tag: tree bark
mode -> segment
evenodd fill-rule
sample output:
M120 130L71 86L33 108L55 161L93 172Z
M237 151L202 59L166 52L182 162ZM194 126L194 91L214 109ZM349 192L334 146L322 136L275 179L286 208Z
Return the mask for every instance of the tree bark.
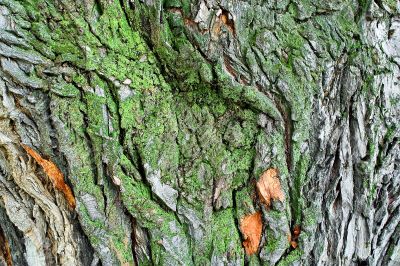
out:
M0 0L0 264L17 265L400 265L400 128L400 2L395 0L291 1L119 0Z

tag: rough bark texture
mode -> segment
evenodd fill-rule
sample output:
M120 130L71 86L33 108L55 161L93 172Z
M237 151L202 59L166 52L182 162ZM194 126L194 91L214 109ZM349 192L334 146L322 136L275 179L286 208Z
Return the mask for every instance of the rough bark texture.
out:
M243 0L83 0L0 0L0 264L11 265L289 265L400 265L400 100L400 2L393 0L334 0L330 1L288 0L273 1ZM258 217L261 212L262 234L258 242L259 226L251 227L248 217ZM269 176L256 190L260 178L272 167L279 175Z

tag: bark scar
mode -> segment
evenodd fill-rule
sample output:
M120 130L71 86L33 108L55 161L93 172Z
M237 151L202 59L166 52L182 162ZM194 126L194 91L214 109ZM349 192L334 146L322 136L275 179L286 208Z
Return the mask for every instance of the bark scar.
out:
M55 188L64 194L68 204L72 209L75 209L76 203L74 196L70 187L65 183L63 174L57 166L52 162L43 158L35 151L27 145L21 144L24 149L29 155L35 159L35 160L43 169L52 182Z

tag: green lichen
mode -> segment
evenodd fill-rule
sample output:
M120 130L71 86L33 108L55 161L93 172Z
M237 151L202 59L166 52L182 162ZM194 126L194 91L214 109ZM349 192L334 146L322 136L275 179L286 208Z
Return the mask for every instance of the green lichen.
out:
M238 231L235 223L233 214L232 209L227 209L217 213L213 218L212 231L212 236L213 256L221 257L225 257L228 252L230 261L243 263L244 252L240 244L240 239Z
M300 251L302 250L298 248L293 251L292 251L283 259L278 263L278 266L288 266L292 265L296 262L299 262L303 253L303 251Z

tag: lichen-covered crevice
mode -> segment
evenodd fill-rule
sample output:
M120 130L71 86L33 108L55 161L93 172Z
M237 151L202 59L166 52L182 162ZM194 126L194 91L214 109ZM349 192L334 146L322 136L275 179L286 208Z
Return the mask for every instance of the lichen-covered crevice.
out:
M0 186L0 219L8 221L24 235L24 243L12 243L7 234L11 250L27 250L23 258L13 254L13 261L25 261L29 264L100 265L238 265L347 264L367 261L372 265L399 263L398 195L399 125L399 4L394 1L271 1L264 3L257 1L92 1L0 0L0 167L2 171ZM278 169L283 198L266 207L260 199L255 186L261 175L269 168ZM244 217L262 212L262 234L259 247L253 256L246 253L241 243L245 241L240 225ZM50 174L28 155L22 144L59 168L76 201L76 209L70 209L64 193L52 185Z

